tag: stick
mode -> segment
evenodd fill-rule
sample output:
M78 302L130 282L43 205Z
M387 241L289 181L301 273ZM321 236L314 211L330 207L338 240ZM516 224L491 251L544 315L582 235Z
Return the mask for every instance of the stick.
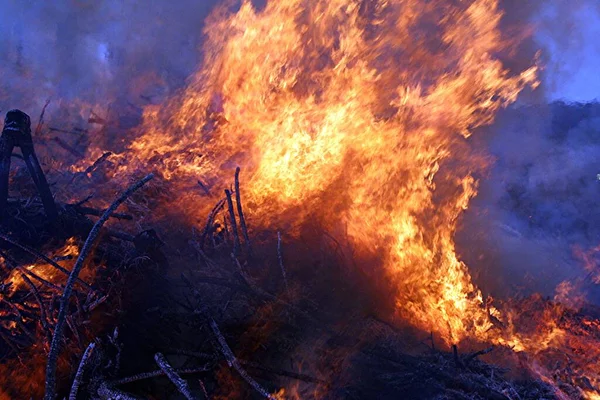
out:
M233 253L236 257L239 252L240 243L236 220L231 196L231 192L227 189L225 189L225 192L227 200L232 229L233 233L233 237L234 243Z
M28 337L35 343L35 338L33 335L27 328L23 322L23 316L17 306L8 300L3 295L1 296L0 297L0 301L1 301L8 305L12 310L16 316L16 324L20 327L24 334Z
M168 362L164 356L160 353L156 353L154 358L156 362L161 369L182 394L189 400L196 400L197 398L191 391L186 381L180 377L172 366Z
M110 383L116 386L130 383L142 380L148 379L166 375L165 371L161 370L146 372L123 378L113 381ZM181 369L175 370L177 374L182 375L189 374L193 374L210 371L208 367L200 367L202 368L188 369Z
M153 178L154 174L149 174L140 181L128 188L120 197L115 200L102 216L94 225L89 234L85 242L77 260L69 276L61 299L57 323L56 324L46 367L45 393L44 400L54 400L56 387L56 372L57 364L61 343L61 339L67 314L68 302L72 292L74 284L80 271L98 236L102 227L109 217L127 198Z
M100 157L91 165L84 171L84 174L89 174L95 171L99 165L112 155L112 152L106 152Z
M233 366L246 382L265 398L272 400L276 398L273 396L257 382L251 377L248 374L242 367L225 340L216 323L212 318L209 322L212 330L215 335L220 346L220 349L230 367Z
M61 147L69 152L76 157L81 158L85 156L60 138L58 137L54 137L53 140Z
M487 354L493 351L495 348L496 347L492 346L491 347L475 352L464 359L464 363L467 364L474 359L479 356Z
M277 251L279 264L282 274L286 290L286 292L289 297L289 290L286 272L283 261L281 241L281 233L277 231L277 236L278 240L277 245Z
M452 346L455 364L456 364L456 367L460 368L464 368L464 365L460 359L458 354L458 350L456 345L454 343Z
M95 343L91 342L86 349L79 364L69 396L69 400L76 400L78 391L86 364L89 358L95 347Z
M240 221L240 225L244 238L246 249L249 256L251 255L251 245L246 224L245 219L243 212L241 200L240 187L239 179L240 167L237 167L235 173L235 187L236 201L238 214Z
M29 275L30 276L34 279L38 281L43 285L48 287L49 288L59 291L59 292L63 290L63 287L60 286L55 284L48 281L31 271L21 266L14 267L18 270L23 274Z
M50 102L50 98L49 100L48 98L41 112L34 134L36 137L40 135L44 120L44 117L46 109Z
M198 180L197 181L197 182L200 187L205 193L206 195L211 196L211 194L208 188L204 185L202 181Z
M46 311L45 306L41 298L38 290L29 278L25 274L21 273L21 277L26 283L29 286L30 290L36 299L40 308L40 317L42 326L46 334L46 337L48 344L51 342L52 333L48 324L47 317L48 313Z
M205 228L200 239L200 248L204 248L204 244L206 237L212 226L213 221L216 215L220 210L223 206L226 200L227 199L221 199L215 206L209 215L207 219L207 224L206 222Z
M103 382L98 389L97 393L101 399L106 400L139 400L139 398L118 390L109 385L105 382Z
M82 206L73 205L73 208L78 212L84 215L86 215L101 216L103 211L94 208ZM127 220L133 220L133 216L123 213L113 213L109 216L116 219Z

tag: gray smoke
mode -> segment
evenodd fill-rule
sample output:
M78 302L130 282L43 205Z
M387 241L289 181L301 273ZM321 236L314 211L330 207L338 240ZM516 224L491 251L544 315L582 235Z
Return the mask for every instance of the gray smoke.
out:
M145 76L160 85L160 91L171 91L183 85L186 79L199 64L203 22L215 1L180 0L176 1L121 1L117 0L76 2L71 0L60 0L49 2L38 0L23 1L7 0L0 3L0 13L4 22L0 25L0 76L2 80L0 87L0 106L2 110L19 106L37 113L47 98L52 97L54 102L78 99L92 103L107 102L119 97L137 97L128 100L138 102L141 94L135 91ZM157 94L149 93L150 98Z
M518 107L505 111L499 116L498 123L482 138L496 160L487 177L482 182L480 193L465 216L463 228L459 238L460 247L465 259L479 274L478 281L491 293L501 296L538 291L551 296L556 286L564 280L576 280L587 275L580 259L574 256L576 249L588 250L600 245L600 207L598 203L600 164L600 103L572 104L558 102L548 105L537 105ZM588 280L585 285L593 300L598 301L598 293Z
M591 282L581 260L574 255L577 249L588 250L600 245L600 209L597 204L600 182L597 177L600 169L600 103L585 104L549 101L570 95L560 92L577 86L571 82L585 74L584 60L600 56L600 46L590 36L590 19L597 18L600 8L597 2L586 0L541 2L533 1L503 0L502 5L507 13L504 22L507 29L529 22L535 27L535 35L523 44L519 54L508 62L518 67L539 48L542 52L542 59L545 69L542 73L542 84L536 93L526 93L516 105L498 116L496 124L476 138L496 159L487 176L481 180L480 193L465 216L458 239L459 249L464 259L475 273L477 281L487 293L502 297L539 292L551 296L560 282L567 280L578 282L594 302L600 302L600 291ZM589 76L588 86L598 85L597 77Z

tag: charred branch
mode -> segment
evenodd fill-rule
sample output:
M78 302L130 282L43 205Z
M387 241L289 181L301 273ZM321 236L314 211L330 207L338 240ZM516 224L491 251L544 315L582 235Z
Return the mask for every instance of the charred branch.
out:
M244 239L245 243L246 251L249 257L251 257L252 249L244 214L243 211L241 199L240 184L239 179L240 167L237 167L235 173L235 186L236 202L238 214L240 221L240 225Z
M69 396L69 400L76 400L78 391L81 384L83 375L87 362L95 347L95 343L91 342L86 349L79 364Z
M240 247L240 242L236 219L232 200L231 193L228 189L225 189L225 193L228 205L229 215L232 229L233 241L233 253L236 257L238 255Z
M82 267L98 236L102 227L109 217L126 199L143 186L155 176L150 174L126 190L120 197L116 199L95 224L89 234L85 242L77 260L68 278L60 303L59 313L52 340L50 351L48 358L46 372L46 385L45 400L52 400L55 398L56 378L56 365L61 345L61 339L66 317L68 302L72 292L74 284Z
M234 368L247 383L263 397L271 400L275 400L275 397L273 396L257 382L244 370L228 345L218 326L214 320L210 319L209 324L219 344L221 352L225 358L229 366Z
M191 391L188 384L185 380L181 378L174 368L170 365L164 356L160 353L156 353L154 358L157 364L169 379L185 397L189 400L194 400L198 399Z

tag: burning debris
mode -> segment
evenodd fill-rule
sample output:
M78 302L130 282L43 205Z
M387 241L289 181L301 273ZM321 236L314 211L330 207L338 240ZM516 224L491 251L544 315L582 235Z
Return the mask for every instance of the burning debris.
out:
M505 61L519 51L519 41L502 34L503 15L497 0L472 0L460 2L284 0L258 7L246 0L234 11L229 4L217 7L207 21L203 63L186 88L162 103L139 107L121 99L105 114L89 104L59 105L60 121L76 120L74 127L44 122L47 103L33 136L29 116L18 110L8 111L0 143L0 210L3 216L0 237L0 350L2 377L0 398L85 399L179 398L316 398L533 399L600 398L599 342L600 314L581 299L571 303L574 286L565 283L554 301L536 296L499 301L485 295L456 251L455 237L459 220L474 196L490 161L469 137L493 122L497 112L515 101L520 92L538 86L538 67L533 56L527 68L511 69ZM40 163L33 142L38 150L61 155L70 162ZM29 178L21 167L10 169L14 148L19 146Z

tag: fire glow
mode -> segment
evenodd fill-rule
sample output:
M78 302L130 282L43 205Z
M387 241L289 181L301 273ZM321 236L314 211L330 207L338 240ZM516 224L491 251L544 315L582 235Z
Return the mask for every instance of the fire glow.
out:
M556 389L558 398L566 398L552 364L566 363L570 378L581 377L575 384L586 398L599 398L600 372L594 362L599 356L596 344L600 342L600 324L597 319L580 316L572 310L582 303L576 283L562 282L553 302L538 297L497 305L476 286L467 265L458 256L454 239L460 217L477 193L478 181L491 163L487 155L470 140L480 129L493 123L499 110L514 103L521 92L537 88L540 67L535 57L521 70L510 70L505 64L521 43L500 30L503 16L498 0L434 1L408 0L289 0L269 1L262 10L245 0L235 9L229 2L216 8L206 22L202 64L184 88L162 103L144 107L142 124L126 132L130 141L125 152L111 155L114 164L113 181L150 165L179 198L158 204L160 215L182 215L189 221L204 221L214 204L189 194L190 182L200 181L207 194L222 193L229 185L237 166L242 170L244 205L252 231L282 231L294 239L308 223L322 226L350 243L357 266L389 295L392 322L432 334L447 349L460 344L491 344L525 355L527 370ZM73 172L81 173L106 150L103 137L97 137ZM42 263L26 268L55 283L55 271ZM580 254L594 280L598 284L594 251ZM57 256L77 257L79 249L70 238ZM16 269L9 279L14 291L25 286ZM294 388L281 388L276 398L294 398Z
M159 160L164 177L173 181L197 178L223 185L238 164L249 179L245 187L254 224L294 228L313 218L344 231L360 254L381 259L381 271L395 288L397 317L425 331L434 330L448 345L472 336L483 338L491 326L489 315L493 311L473 284L466 266L456 256L453 239L457 219L476 192L477 182L474 175L484 169L487 161L470 148L468 138L476 128L491 123L498 109L513 102L523 88L537 86L537 66L516 73L506 70L497 56L517 45L504 38L498 28L502 15L495 0L480 0L448 4L444 2L396 1L364 3L346 0L305 2L303 1L270 2L259 12L247 0L235 14L228 13L226 8L217 9L206 25L205 63L185 90L166 105L146 108L141 133L129 149L144 162ZM184 158L202 154L190 163ZM192 215L200 209L187 207Z

